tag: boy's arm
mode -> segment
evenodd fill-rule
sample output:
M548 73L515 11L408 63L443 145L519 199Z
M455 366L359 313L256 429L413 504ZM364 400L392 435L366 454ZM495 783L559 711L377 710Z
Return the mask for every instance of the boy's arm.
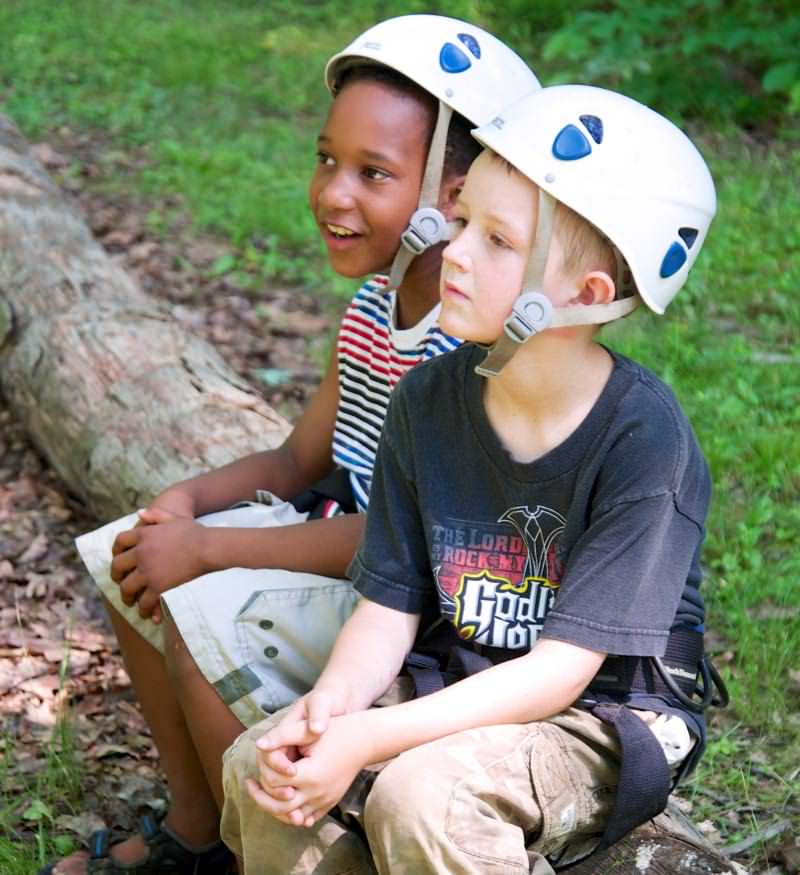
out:
M266 811L288 824L303 825L306 817L299 806L291 802L297 791L293 785L298 761L309 755L309 748L330 732L331 720L341 715L364 716L364 710L381 696L396 678L414 641L420 616L391 609L363 598L340 632L325 669L312 690L292 707L278 724L257 741L260 782L248 780L248 788L255 801ZM328 791L338 798L363 764L360 758L364 749L334 740Z
M343 578L361 539L365 523L363 514L353 514L270 528L241 528L207 527L191 519L176 519L157 525L139 526L118 535L113 548L115 554L111 564L111 578L120 585L121 598L126 605L137 604L141 617L150 617L163 592L206 573L233 567L248 568L275 568Z
M138 601L141 616L149 616L163 591L202 574L231 567L280 568L343 577L361 539L364 526L363 514L354 514L274 529L206 527L194 521L195 516L230 506L240 500L254 498L257 488L265 488L284 498L297 495L332 469L332 441L339 395L337 358L335 348L323 381L292 432L281 447L250 456L168 488L142 514L143 522L157 522L161 525L140 526L119 535L113 547L112 578L122 585L122 598L128 605Z
M391 609L362 598L353 613L341 629L325 668L312 689L288 711L282 722L292 723L306 720L312 733L319 736L326 730L331 717L364 710L374 703L390 686L399 674L405 659L413 644L419 623L419 616Z
M460 731L490 725L531 722L553 716L570 706L580 695L597 671L606 655L560 641L548 639L539 641L528 654L492 667L433 694L403 704L333 717L323 735L311 731L311 714L303 721L285 721L257 742L261 753L261 786L249 781L251 797L267 812L289 824L309 827L337 803L360 769L372 763L381 762L414 747ZM343 662L340 677L348 677L351 684L358 675Z
M369 762L378 762L429 741L464 730L488 725L525 723L542 720L561 712L574 703L600 668L606 654L552 639L541 639L527 654L492 667L428 696L391 707L372 710L361 716L363 723L358 730L358 737L369 743Z
M315 685L314 690L335 692L343 707L343 713L361 711L371 706L390 686L400 672L406 657L413 645L419 623L419 616L392 609L362 598L353 614L343 626L327 664ZM309 719L312 723L315 717L309 711Z

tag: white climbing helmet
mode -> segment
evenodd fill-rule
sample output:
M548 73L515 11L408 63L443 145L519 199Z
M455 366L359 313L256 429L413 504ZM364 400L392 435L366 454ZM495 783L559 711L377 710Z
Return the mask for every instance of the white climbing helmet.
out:
M604 89L579 84L547 87L525 97L473 133L477 140L506 160L540 187L540 221L523 291L505 333L516 345L544 328L568 324L596 324L618 318L633 307L636 299L618 300L610 304L568 308L541 314L549 305L539 300L552 220L553 200L561 201L598 228L611 242L624 262L621 286L638 295L650 309L661 315L683 284L702 246L716 210L715 186L705 161L688 137L670 121L632 98ZM526 295L537 300L526 316ZM491 367L485 372L491 376L500 371Z
M447 237L446 222L437 209L449 122L453 110L460 113L477 127L489 122L501 109L542 86L523 60L507 46L487 31L457 19L432 14L414 14L392 18L374 25L329 60L325 70L326 85L334 94L342 74L347 68L365 63L385 66L397 71L433 95L439 102L438 117L426 164L417 211L413 214L392 267L389 286L396 289L413 258Z

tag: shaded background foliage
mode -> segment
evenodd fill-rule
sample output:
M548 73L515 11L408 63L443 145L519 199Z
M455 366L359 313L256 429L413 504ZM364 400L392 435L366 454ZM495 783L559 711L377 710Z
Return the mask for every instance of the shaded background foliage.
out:
M498 24L534 50L533 57L542 57L543 67L552 71L549 82L583 81L620 90L673 117L772 129L794 121L800 108L800 19L795 2L759 2L752 0L672 0L668 3L654 3L643 0L615 0L603 3L581 0L571 4L529 4L522 0L509 0L498 14Z

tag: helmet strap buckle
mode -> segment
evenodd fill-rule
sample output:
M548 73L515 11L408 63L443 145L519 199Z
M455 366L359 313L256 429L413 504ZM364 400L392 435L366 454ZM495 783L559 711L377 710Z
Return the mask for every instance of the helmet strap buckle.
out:
M505 334L513 341L518 344L523 343L535 334L547 329L552 321L553 308L552 303L548 297L540 292L524 292L516 299L511 312L505 321L504 326Z
M402 245L415 256L421 254L436 244L447 238L447 223L443 215L438 209L431 207L423 207L416 210L411 216L408 226L401 236Z
M415 257L439 242L447 239L447 224L445 218L435 207L438 202L445 158L447 138L453 109L440 100L437 119L427 157L417 208L410 220L408 226L401 236L401 244L396 254L390 270L388 290L396 289L402 283L406 271Z

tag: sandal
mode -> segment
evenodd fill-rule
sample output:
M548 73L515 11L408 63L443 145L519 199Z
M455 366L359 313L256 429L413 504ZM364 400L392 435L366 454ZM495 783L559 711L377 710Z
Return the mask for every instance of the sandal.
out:
M234 858L230 851L221 840L199 849L190 847L162 822L158 822L150 815L145 815L140 822L140 831L148 847L147 855L140 860L125 864L113 860L109 853L111 845L111 831L106 829L95 832L89 838L90 857L87 862L87 875L224 875L229 871ZM37 875L52 875L57 863L52 863L40 871Z

